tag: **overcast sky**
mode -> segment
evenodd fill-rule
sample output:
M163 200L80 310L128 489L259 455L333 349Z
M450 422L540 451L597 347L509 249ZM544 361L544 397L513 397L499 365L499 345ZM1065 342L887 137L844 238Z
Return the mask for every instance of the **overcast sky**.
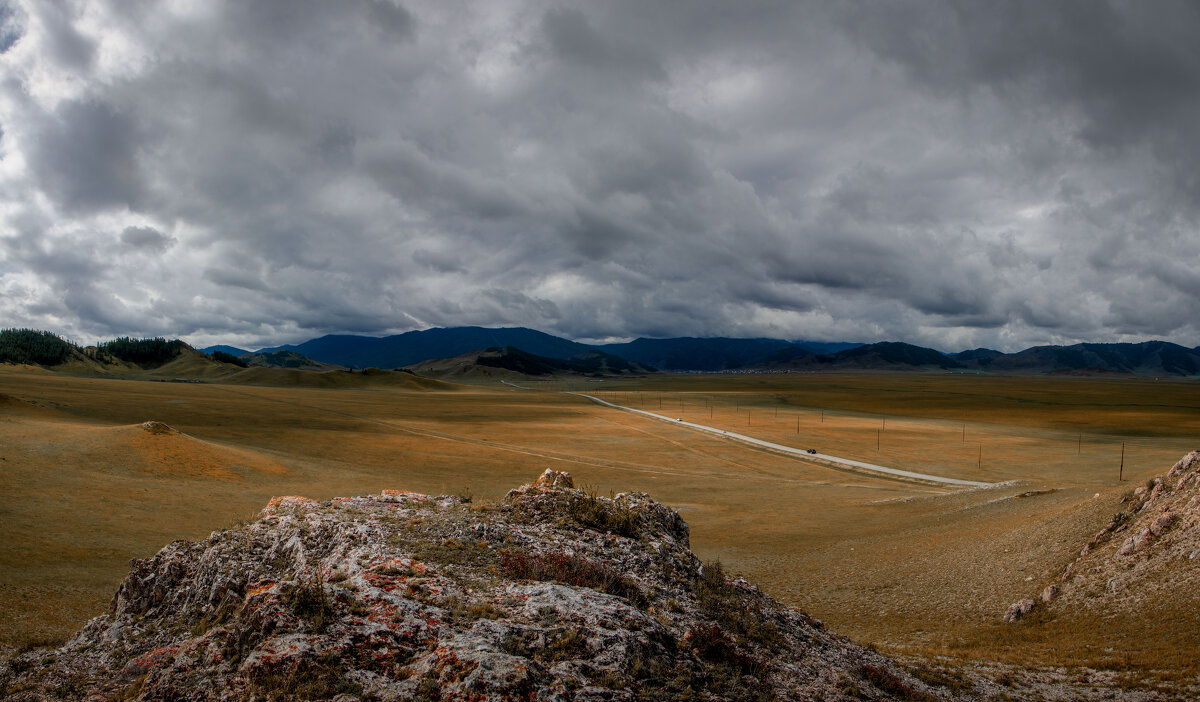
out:
M810 340L905 341L952 351L981 346L1013 350L1036 344L1163 339L1200 345L1200 5L1194 2L748 2L485 2L361 0L0 0L0 325L50 329L85 343L118 335L158 335L254 348L339 332L381 335L434 326L526 326L581 340L620 340L640 336L762 336Z

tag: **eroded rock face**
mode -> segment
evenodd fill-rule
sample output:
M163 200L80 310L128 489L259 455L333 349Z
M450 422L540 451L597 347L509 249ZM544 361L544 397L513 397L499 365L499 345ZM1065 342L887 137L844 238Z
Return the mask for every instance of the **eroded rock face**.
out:
M1139 611L1159 605L1164 587L1173 587L1172 583L1187 583L1194 577L1186 572L1200 556L1200 451L1192 451L1179 460L1166 474L1134 489L1122 499L1121 511L1082 548L1079 558L1065 566L1056 582L1046 585L1042 600L1053 608L1082 606L1092 610ZM1054 587L1054 592L1048 599L1044 594Z
M551 487L574 488L574 483L569 472L560 472L548 468L534 481L534 486L543 487Z
M1035 608L1035 600L1028 598L1024 598L1009 606L1003 618L1004 622L1009 623L1017 621L1030 613Z
M676 513L639 493L599 499L570 488L561 473L513 491L498 505L467 505L453 497L433 497L399 490L320 503L296 496L274 498L255 523L210 535L205 541L171 543L152 558L136 561L112 600L110 613L94 619L58 651L34 651L0 658L0 697L11 699L266 700L270 699L405 700L861 699L926 698L932 690L884 657L825 632L820 623L775 601L741 579L728 579L718 564L703 565L688 548L688 526ZM951 691L938 689L939 699L953 699Z

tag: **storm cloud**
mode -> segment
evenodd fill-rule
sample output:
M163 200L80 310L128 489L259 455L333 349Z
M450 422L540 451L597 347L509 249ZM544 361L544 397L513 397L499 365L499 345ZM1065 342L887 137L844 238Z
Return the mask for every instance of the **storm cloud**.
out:
M1200 339L1200 51L1200 10L1191 2L659 2L427 2L0 0L0 325L49 328L81 341L127 334L153 334L254 347L339 332L381 335L436 325L523 325L582 340L718 335L866 341L899 340L947 349L1163 338L1192 346Z

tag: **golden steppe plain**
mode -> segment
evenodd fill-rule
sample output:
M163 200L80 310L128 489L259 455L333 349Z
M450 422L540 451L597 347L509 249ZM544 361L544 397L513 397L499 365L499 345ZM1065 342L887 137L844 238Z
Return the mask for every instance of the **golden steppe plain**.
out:
M1031 666L1084 666L1161 679L1196 675L1200 617L1194 603L1140 616L1079 612L1009 626L999 623L1007 604L1040 591L1117 510L1123 494L1166 469L1200 442L1200 384L1191 380L919 374L663 375L615 380L521 381L529 390L499 384L453 385L396 374L255 374L251 384L221 381L190 383L78 376L0 365L0 643L27 645L58 641L104 609L133 558L149 556L172 539L194 539L254 516L273 495L298 494L320 499L397 488L495 499L548 468L570 471L577 483L597 492L644 491L679 510L692 527L692 548L854 639L903 657L987 660ZM997 483L994 487L968 490L837 469L590 402L561 390L588 392L614 402L823 453L940 476ZM140 425L149 420L166 423L175 431L151 432Z

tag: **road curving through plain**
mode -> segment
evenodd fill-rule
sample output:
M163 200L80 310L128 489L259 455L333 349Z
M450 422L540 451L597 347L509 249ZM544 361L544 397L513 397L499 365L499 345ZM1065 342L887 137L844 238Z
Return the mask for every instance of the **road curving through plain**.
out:
M810 461L848 467L852 469L887 475L909 480L966 487L993 487L997 483L992 483L951 478L887 467L821 453L811 453L807 450L767 441L746 435L659 414L636 408L618 405L595 396L580 392L564 391L568 394L584 398L605 406L635 413L668 422L674 425L686 427L793 456ZM501 381L513 387L528 389L505 381Z

